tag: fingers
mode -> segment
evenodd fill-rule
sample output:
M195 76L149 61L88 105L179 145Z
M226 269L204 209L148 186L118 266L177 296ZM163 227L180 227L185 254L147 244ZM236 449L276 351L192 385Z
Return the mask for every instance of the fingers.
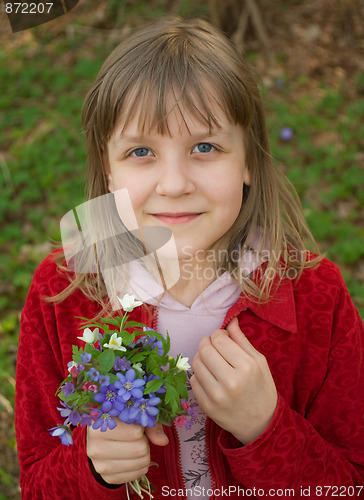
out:
M108 429L106 432L102 432L98 429L93 429L92 427L88 427L87 431L88 435L96 436L95 437L104 441L114 441L118 442L121 441L125 442L128 441L132 442L141 439L144 434L143 428L139 425L133 424L129 424L116 420L117 424L115 428L111 430Z
M92 460L95 470L103 477L105 481L109 482L106 476L119 476L119 480L122 476L124 480L127 475L129 477L134 476L134 479L139 477L145 472L140 472L143 470L148 470L150 463L150 458L149 454L138 459L129 459L124 461L122 464L120 460L104 460L103 458L99 459L95 456ZM116 481L111 484L118 484L118 481ZM120 481L121 483L125 481Z
M195 373L199 370L199 365L202 363L210 370L217 380L222 380L231 373L233 369L241 367L242 363L250 363L252 359L251 355L243 349L232 339L228 335L224 330L215 330L211 336L211 338L206 337L200 342L198 354L195 357L192 364L193 369Z
M227 368L226 364L219 354L212 345L209 350L202 348L202 352L198 352L195 356L192 363L192 367L194 374L198 375L199 380L203 386L209 385L214 386L218 379L222 377L225 369L225 373Z
M169 440L167 436L164 432L162 424L158 422L154 427L150 428L151 427L146 427L144 433L145 431L145 434L152 443L158 446L164 446L168 444Z
M234 317L226 327L226 331L228 332L230 338L237 344L246 352L255 358L255 357L260 356L260 354L249 341L239 327L238 318Z
M148 439L143 434L140 439L133 441L104 440L102 435L100 436L95 436L94 440L88 433L87 440L87 450L88 456L92 459L100 459L103 457L108 460L120 460L137 459L142 457L149 453ZM101 434L101 431L97 430L98 433Z
M102 432L98 429L87 428L87 455L91 459L95 472L101 476L103 480L110 484L120 484L137 479L142 475L147 473L150 462L150 451L148 438L144 433L144 429L140 426L133 424L127 424L118 421L116 427L111 431Z
M200 407L204 412L208 414L208 410L207 405L209 399L204 389L204 386L200 382L198 377L194 374L190 379L191 388L192 388L195 397L198 402Z

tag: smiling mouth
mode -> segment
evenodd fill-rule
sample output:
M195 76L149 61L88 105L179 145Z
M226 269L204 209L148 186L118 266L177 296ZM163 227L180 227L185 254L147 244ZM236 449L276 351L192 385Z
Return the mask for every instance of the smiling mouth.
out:
M161 221L167 224L180 224L189 222L195 219L202 214L201 212L197 213L185 212L176 213L168 212L163 212L165 213L161 213L151 214L151 215Z

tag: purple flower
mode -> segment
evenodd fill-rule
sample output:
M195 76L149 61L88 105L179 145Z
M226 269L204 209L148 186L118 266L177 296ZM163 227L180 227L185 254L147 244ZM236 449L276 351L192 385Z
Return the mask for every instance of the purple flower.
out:
M140 337L139 342L141 342L144 348L147 345L149 345L151 350L158 349L158 355L162 357L163 351L163 345L162 341L158 341L154 336L146 336L141 338ZM143 327L143 331L156 331L150 328L144 327Z
M100 373L93 367L92 367L87 374L93 381L97 382L99 379Z
M85 426L85 425L89 426L92 425L93 420L92 416L86 413L84 413L81 415L80 424L81 426Z
M131 362L127 360L125 356L124 355L121 359L120 356L116 356L113 368L116 371L126 371L131 368Z
M75 388L72 382L67 382L66 384L61 387L61 388L63 391L65 396L67 397L72 394L75 390Z
M68 417L73 409L73 406L68 405L66 402L61 401L61 404L64 408L57 407L58 411L59 410L62 417Z
M151 337L150 340L149 345L150 343L151 350L155 350L157 348L158 355L161 356L163 355L163 346L162 341L160 341L153 337Z
M134 423L140 424L144 427L148 426L153 427L156 422L156 417L159 413L159 409L155 407L161 402L161 399L157 397L153 397L149 399L143 398L138 400L130 411L129 414L129 418L136 421Z
M110 378L108 375L100 375L99 380L100 385L103 386L107 386L109 384Z
M61 440L62 444L68 446L73 444L72 433L68 426L63 425L59 425L59 426L53 428L49 430L52 436L58 436Z
M286 141L290 141L293 137L293 132L292 128L288 127L285 127L280 130L280 136L282 140Z
M99 393L95 395L95 401L103 403L101 407L101 411L106 412L110 411L113 407L115 402L116 402L118 395L117 396L118 389L115 388L114 384L113 384L106 386L102 386L100 387L100 391Z
M184 425L187 430L190 430L194 424L193 420L187 420Z
M116 425L116 421L111 417L117 416L118 414L118 410L114 409L113 409L108 412L104 412L100 411L97 420L92 424L92 428L95 429L101 428L99 429L103 432L105 432L108 428L111 430L115 428L117 424Z
M91 360L92 359L92 355L89 353L82 353L81 355L81 359L83 363L89 363Z
M79 363L77 365L77 370L79 374L81 372L84 371L85 367L83 364Z
M196 407L190 407L187 411L187 415L194 419L197 418L198 412L198 408Z
M73 410L70 414L67 420L73 425L76 426L80 422L81 416L79 412L75 410Z
M130 368L124 376L121 372L116 374L120 381L115 382L115 388L119 389L118 394L123 401L128 401L132 395L136 399L142 398L144 389L139 389L145 385L145 380L141 379L135 379L136 373L134 369Z
M120 400L115 401L114 406L115 409L119 410L119 420L125 423L134 423L135 420L131 419L130 418L130 412L134 407L136 403L137 399L136 401L132 396L128 401L124 402L120 402Z

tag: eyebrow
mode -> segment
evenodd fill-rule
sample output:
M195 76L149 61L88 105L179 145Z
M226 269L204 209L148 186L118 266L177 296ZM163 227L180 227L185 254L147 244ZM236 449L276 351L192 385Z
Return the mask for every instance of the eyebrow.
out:
M221 129L213 129L209 132L208 130L195 133L196 134L190 134L191 139L193 139L197 141L206 137L223 136L229 136L232 134ZM129 142L138 144L146 140L150 140L152 136L144 135L126 135L121 132L116 139L117 143L124 142Z

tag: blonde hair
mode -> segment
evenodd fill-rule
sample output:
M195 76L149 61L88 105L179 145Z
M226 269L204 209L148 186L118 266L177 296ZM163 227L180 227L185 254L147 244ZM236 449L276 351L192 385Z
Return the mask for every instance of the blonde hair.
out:
M244 248L257 230L263 236L256 250L270 249L265 269L258 280L233 276L239 283L244 293L254 300L268 300L277 281L277 275L286 276L288 270L295 269L298 279L304 268L316 265L322 257L307 258L305 241L309 241L317 248L305 221L297 195L291 184L275 167L272 160L265 121L264 105L253 73L228 38L208 23L200 20L186 21L176 18L166 18L144 27L117 46L104 63L85 100L82 113L83 127L87 139L88 157L88 200L108 193L107 173L103 165L103 156L110 138L121 118L124 130L137 112L140 131L155 128L160 134L169 134L167 97L172 93L175 107L182 113L181 107L210 128L220 126L216 117L216 108L222 109L230 121L241 126L244 130L246 156L245 161L250 171L251 186L244 186L243 202L238 218L223 239L226 252L222 262L216 262L216 267L231 271L237 268L237 262L229 257L238 248ZM67 289L57 296L56 300L61 300L70 294L75 288L79 288L91 298L105 305L106 290L100 272L76 275ZM222 193L228 203L229 193Z

